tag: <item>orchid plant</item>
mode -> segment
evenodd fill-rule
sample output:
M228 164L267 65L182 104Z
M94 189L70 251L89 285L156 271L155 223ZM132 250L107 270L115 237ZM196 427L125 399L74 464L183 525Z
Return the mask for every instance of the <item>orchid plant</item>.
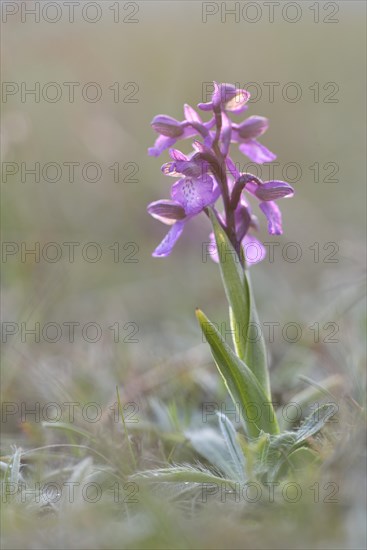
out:
M157 115L152 122L152 127L159 135L148 154L158 156L167 149L172 160L162 165L162 174L178 179L171 185L170 198L150 203L147 209L149 214L171 228L153 253L153 257L167 257L172 251L188 222L202 213L208 217L212 226L208 244L211 257L219 265L229 308L233 347L228 345L214 325L200 309L196 314L202 330L211 348L213 357L231 398L241 414L241 421L247 442L266 441L266 451L262 448L262 456L284 459L285 450L288 457L301 449L314 457L306 442L307 437L317 432L334 412L333 407L325 407L314 417L307 419L299 432L281 432L272 403L265 343L262 337L251 338L251 327L259 321L250 281L249 266L265 258L265 248L253 234L259 229L259 221L248 200L250 196L257 201L260 210L266 219L269 235L282 235L282 216L276 200L294 196L294 190L287 182L276 180L264 181L252 174L240 172L230 155L231 144L238 144L239 150L252 161L260 164L272 161L277 157L257 140L268 129L268 120L260 116L251 116L239 124L230 119L231 115L244 113L248 108L249 92L229 84L214 83L214 89L210 102L198 104L199 109L210 114L210 119L205 123L198 112L189 105L184 106L184 121L179 121L167 115ZM243 469L242 459L237 458L244 453L236 440L234 428L227 417L220 413L219 420L221 432L227 445L230 463L237 460L237 467ZM193 138L191 154L186 155L174 147L178 141ZM255 246L258 252L254 258L245 253L249 244ZM276 470L280 472L284 465L280 460ZM222 213L216 208L219 201L223 206ZM199 447L198 452L209 458Z

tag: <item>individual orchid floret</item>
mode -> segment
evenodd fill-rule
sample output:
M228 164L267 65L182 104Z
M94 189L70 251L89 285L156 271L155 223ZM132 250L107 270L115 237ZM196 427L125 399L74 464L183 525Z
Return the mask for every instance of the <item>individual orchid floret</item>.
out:
M276 155L270 151L255 139L265 133L269 125L267 118L258 116L251 116L240 124L232 123L232 134L231 138L232 142L239 143L239 150L251 160L259 164L272 161L276 159Z
M294 190L287 182L276 180L266 182L262 182L259 178L251 174L241 174L238 178L234 185L231 200L234 207L238 204L243 190L245 190L255 197L260 201L259 207L266 216L268 223L268 230L269 234L283 234L282 223L282 219L280 209L274 201L283 198L291 198L294 194Z
M172 161L162 165L161 169L164 174L168 176L175 177L189 176L190 177L198 177L207 173L209 169L209 165L208 162L199 159L197 153L195 152L189 156L187 156L177 149L170 149L169 152Z
M220 110L230 112L237 114L241 113L248 108L247 102L250 100L250 93L246 90L237 88L234 85L225 83L219 84L214 81L214 92L213 90L211 101L204 103L199 103L198 106L202 111L215 111Z
M159 257L165 257L170 254L175 244L181 235L185 225L191 218L201 213L207 207L214 204L221 194L218 186L210 175L207 174L196 178L186 177L179 180L171 187L171 200L162 200L151 203L147 208L148 212L155 218L168 225L172 225L171 229L154 252L152 256Z
M156 140L154 146L148 149L148 154L152 156L159 156L164 150L173 146L178 140L190 138L199 134L205 139L210 140L209 130L215 123L214 118L208 122L204 123L194 109L187 105L184 108L186 118L181 122L167 115L158 115L154 117L151 123L152 128L160 135Z

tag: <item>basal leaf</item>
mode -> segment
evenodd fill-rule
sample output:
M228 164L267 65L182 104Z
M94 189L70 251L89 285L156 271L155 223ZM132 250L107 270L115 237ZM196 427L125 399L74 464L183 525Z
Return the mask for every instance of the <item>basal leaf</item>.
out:
M257 437L261 431L272 434L278 433L279 429L273 408L260 384L254 374L249 368L233 351L225 342L216 328L199 309L196 313L203 332L210 346L214 359L231 397L236 407L239 407L243 424L248 435L252 437Z
M245 457L241 447L237 440L237 436L236 431L231 421L222 413L217 413L220 429L226 445L227 451L229 453L232 463L237 475L237 479L243 482L245 481Z

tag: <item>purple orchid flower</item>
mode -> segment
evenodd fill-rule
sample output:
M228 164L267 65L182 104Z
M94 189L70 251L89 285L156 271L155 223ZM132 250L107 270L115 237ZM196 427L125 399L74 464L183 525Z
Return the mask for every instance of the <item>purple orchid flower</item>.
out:
M259 206L266 217L268 222L268 232L272 235L281 235L283 232L281 211L275 201L281 198L291 198L294 194L294 189L286 182L275 180L274 181L262 182L257 178L248 174L240 174L235 165L230 157L227 157L227 166L229 170L236 182L241 182L241 177L245 176L247 180L246 184L242 186L240 193L244 189L260 201ZM245 199L241 198L241 202Z
M160 134L156 140L154 146L148 149L149 156L159 156L164 150L173 146L178 140L190 138L199 134L206 140L210 141L210 137L209 130L214 126L215 122L214 117L208 122L204 123L201 118L191 106L185 104L184 108L185 120L179 121L167 115L158 115L153 118L151 125L156 132Z
M251 160L259 164L272 161L276 159L276 155L270 151L255 139L265 133L269 125L268 118L257 116L251 116L240 124L232 123L232 132L231 141L234 142L239 143L239 150Z
M250 94L230 84L215 84L210 102L198 104L199 108L205 111L213 111L214 115L208 122L204 122L195 110L188 105L184 106L185 120L180 122L166 115L159 115L152 120L153 129L160 134L153 148L149 149L149 155L157 156L168 147L171 161L164 164L161 169L165 175L179 178L171 189L171 199L153 202L148 207L148 212L155 218L168 225L172 226L167 235L153 253L154 257L164 257L169 255L188 221L209 207L214 205L218 198L222 198L224 209L223 215L215 213L233 246L239 255L242 246L247 265L251 265L260 261L265 257L265 247L250 233L258 228L258 222L245 198L246 192L259 201L259 208L267 218L268 231L271 235L283 233L282 216L276 201L281 198L293 197L294 190L288 183L277 180L263 182L255 176L247 173L241 174L229 155L230 143L238 143L240 151L246 155L253 161L261 164L274 160L276 156L256 140L268 129L268 119L258 116L251 116L241 123L234 123L228 116L233 113L240 113L246 110ZM195 137L193 144L194 152L187 156L172 147L179 139ZM211 234L209 252L215 261L219 260L213 233Z
M169 154L173 162L164 163L161 169L166 176L177 177L187 176L194 177L198 177L207 173L209 169L209 164L205 161L197 159L197 153L195 152L188 156L185 155L180 151L176 149L170 149Z
M243 89L237 89L234 85L225 83L219 84L214 81L214 90L212 96L211 101L206 103L199 103L198 106L201 110L208 111L220 109L232 113L239 114L245 111L248 107L247 103L250 98L250 93Z
M248 107L247 103L250 98L250 94L245 90L241 90L230 84L218 84L215 82L211 101L207 103L201 103L197 106L204 111L217 110L222 110L222 126L220 135L221 151L224 156L228 153L230 142L239 143L239 148L241 152L254 162L260 164L273 161L277 156L256 140L256 138L262 135L268 129L269 123L265 117L255 116L250 117L240 124L233 123L228 117L228 113L234 113L238 114L244 112Z
M160 244L153 253L153 257L165 257L170 254L175 244L181 235L185 225L190 219L199 214L207 207L214 204L220 195L220 190L218 186L210 175L206 175L195 177L185 177L175 182L171 189L171 200L162 200L151 203L147 208L148 212L155 218L168 225L172 225L172 227Z

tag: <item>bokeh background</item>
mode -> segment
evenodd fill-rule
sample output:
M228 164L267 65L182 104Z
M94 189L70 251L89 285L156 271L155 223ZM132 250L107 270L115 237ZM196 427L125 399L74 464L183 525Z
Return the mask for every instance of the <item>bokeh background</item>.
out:
M267 236L265 219L259 214L262 240L276 244L274 263L267 260L251 269L261 321L301 324L302 336L298 343L289 343L277 330L269 348L274 395L281 402L305 387L299 374L318 380L340 373L344 387L360 404L363 392L363 336L365 325L362 302L365 259L365 2L319 2L319 23L315 22L315 2L295 2L302 15L296 23L294 8L275 7L274 22L269 21L268 9L261 1L258 22L252 7L243 15L246 2L240 2L240 21L220 10L235 3L209 3L214 13L204 22L202 1L153 1L97 3L103 16L93 24L85 19L95 17L93 5L83 18L82 3L75 7L75 21L69 23L67 8L60 2L62 18L54 23L24 15L21 4L34 7L34 2L9 2L19 11L2 22L2 81L32 88L39 81L41 90L39 103L30 95L22 102L21 92L3 97L1 130L3 163L2 202L2 242L33 248L55 242L61 246L63 256L54 263L18 253L3 258L2 321L18 323L19 333L8 337L2 352L2 397L7 402L96 401L105 409L114 398L116 384L133 399L158 398L198 408L202 395L218 395L222 391L207 347L202 341L193 310L198 306L217 322L227 321L226 304L217 265L202 261L202 243L208 239L209 225L205 215L192 221L169 259L153 259L151 253L164 234L166 228L146 214L146 204L168 196L170 181L159 170L168 159L166 151L159 159L146 155L156 136L149 124L155 114L164 113L182 120L184 102L194 106L204 99L203 92L211 81L248 84L255 97L255 82L262 95L250 102L248 113L269 117L270 128L260 141L278 155L275 176L295 185L295 198L282 202L284 236ZM37 321L41 327L48 323L98 323L103 335L96 343L87 343L77 327L73 344L65 330L58 342L35 341L31 334L21 341L21 322L31 329ZM3 455L13 443L27 448L44 440L40 427L33 424L27 431L16 415L3 424ZM41 96L44 84L55 82L63 89L59 102L48 102ZM53 183L42 177L42 167L52 161L62 167L61 179ZM103 93L99 101L89 102L80 94L84 84L96 82ZM100 261L88 262L82 254L82 246L94 241L103 252ZM98 182L85 181L81 168L89 162L98 163L102 174ZM282 251L288 242L297 242L303 254L298 262L285 261ZM29 169L37 162L42 166L39 183L30 174L21 182L22 162ZM69 102L65 82L76 82L74 103ZM77 242L74 262L69 262L66 242ZM331 332L326 323L337 324L336 342L324 341ZM77 162L74 182L69 181L66 163ZM4 177L5 163L15 163L18 173ZM117 263L110 247L119 242L121 258ZM320 342L315 342L311 325L320 324ZM292 101L295 89L287 84L296 83L301 93L300 101ZM109 326L120 323L119 343ZM132 327L137 327L136 342L127 342ZM269 82L276 83L273 102L269 97ZM234 159L244 165L250 161L235 152ZM119 182L110 167L119 162ZM45 17L55 18L55 8L51 6ZM116 83L121 95L115 102ZM189 142L181 148L189 153ZM265 180L267 167L261 169Z

